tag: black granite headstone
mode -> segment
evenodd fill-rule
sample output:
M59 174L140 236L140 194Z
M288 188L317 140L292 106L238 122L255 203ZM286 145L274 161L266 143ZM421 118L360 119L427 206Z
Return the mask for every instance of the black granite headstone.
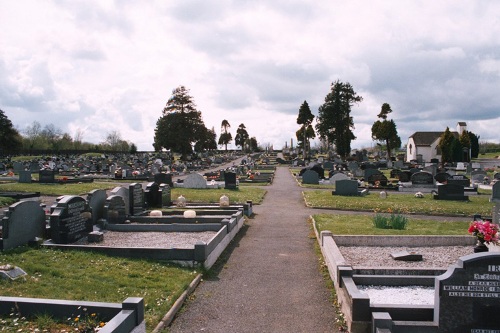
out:
M411 179L412 185L433 185L434 183L434 179L432 174L428 172L420 171L422 172L416 172L412 174Z
M89 232L93 231L92 219L90 209L85 199L78 196L65 196L60 200L59 200L50 216L50 227L51 237L54 242L60 244L65 244L72 243L88 235Z
M145 202L147 207L150 208L160 208L162 204L162 199L161 194L159 191L159 186L157 183L151 182L152 183L148 183L144 192Z
M434 195L434 199L445 200L452 200L467 201L469 197L464 195L464 186L459 185L455 184L441 184L443 185L438 185L438 190L437 195Z
M434 177L435 180L440 183L446 183L450 176L448 173L444 172L439 172L441 173L437 173Z
M158 184L167 184L171 187L173 187L172 176L172 174L168 173L158 173L154 175L154 182Z
M39 182L42 183L55 183L55 172L52 170L40 170L39 173Z
M434 309L434 319L438 320L439 332L476 332L487 333L500 332L500 322L497 317L500 312L500 252L483 252L462 257L441 276L436 277L436 289Z
M236 177L236 173L232 172L225 172L224 178L225 186L224 188L227 189L236 189L237 187Z
M144 192L142 186L142 184L138 183L134 183L129 185L129 214L132 215L139 215L144 212L145 201L145 197Z
M453 175L449 177L447 181L448 184L453 184L460 185L465 187L469 187L470 185L470 179L464 175Z

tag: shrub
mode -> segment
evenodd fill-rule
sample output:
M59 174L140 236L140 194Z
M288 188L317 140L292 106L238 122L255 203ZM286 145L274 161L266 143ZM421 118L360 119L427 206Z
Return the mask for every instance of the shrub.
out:
M388 228L388 217L378 213L374 215L373 220L373 224L375 228L386 229Z
M406 216L399 214L391 214L388 224L392 229L401 230L405 230L407 226L408 222L408 218Z

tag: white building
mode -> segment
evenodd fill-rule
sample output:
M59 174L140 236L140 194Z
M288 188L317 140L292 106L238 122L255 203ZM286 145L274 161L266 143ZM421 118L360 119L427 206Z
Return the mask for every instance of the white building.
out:
M444 131L439 132L416 132L409 137L407 145L406 160L408 162L415 160L420 163L425 162L429 162L433 159L441 160L441 152L438 146L440 138ZM457 127L457 131L451 131L452 134L458 139L462 132L465 131L467 126L465 122L458 122Z

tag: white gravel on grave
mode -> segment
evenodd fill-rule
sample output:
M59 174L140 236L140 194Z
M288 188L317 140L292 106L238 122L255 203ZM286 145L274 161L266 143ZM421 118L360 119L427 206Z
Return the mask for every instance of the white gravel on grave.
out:
M196 232L127 232L105 231L104 234L104 241L97 243L89 243L86 237L73 244L109 247L127 247L136 248L140 247L149 248L167 248L190 249L194 249L195 244L200 241L207 243L218 233L214 231Z
M384 286L371 286L361 285L357 288L362 292L368 294L371 305L378 304L393 304L416 305L434 305L435 287L409 286L402 287Z

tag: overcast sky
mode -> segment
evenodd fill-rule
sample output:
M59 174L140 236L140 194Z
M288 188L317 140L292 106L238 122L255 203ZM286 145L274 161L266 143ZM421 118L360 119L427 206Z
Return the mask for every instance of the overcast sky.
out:
M292 139L299 127L296 123L299 108L305 99L316 115L334 80L349 82L364 101L352 108L357 139L351 143L353 148L372 147L371 128L383 103L390 103L403 145L414 131L442 131L447 127L454 130L458 121L466 121L469 130L480 136L481 141L499 142L500 112L500 1L475 0L369 1L300 0L136 1L83 1L0 0L0 107L18 130L22 131L35 120L44 125L52 124L74 137L78 131L83 132L83 140L96 143L103 141L108 133L119 130L123 139L133 142L142 150L151 150L156 122L173 89L181 85L188 88L208 128L214 127L219 135L222 119L230 122L233 139L238 125L244 123L250 136L255 136L260 144L272 144L279 150Z

